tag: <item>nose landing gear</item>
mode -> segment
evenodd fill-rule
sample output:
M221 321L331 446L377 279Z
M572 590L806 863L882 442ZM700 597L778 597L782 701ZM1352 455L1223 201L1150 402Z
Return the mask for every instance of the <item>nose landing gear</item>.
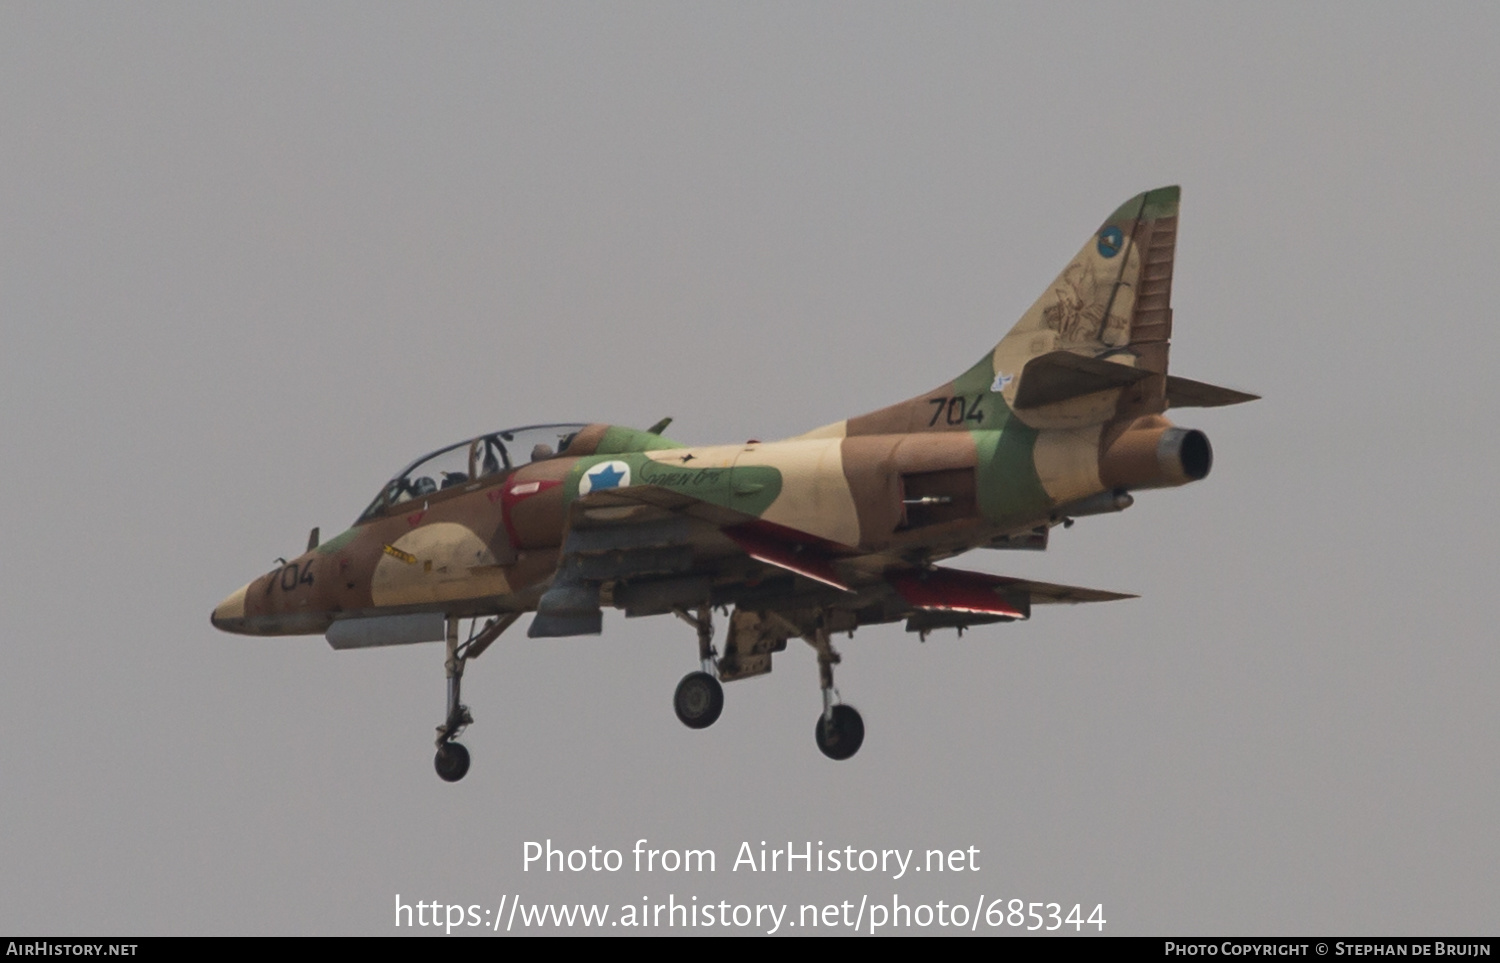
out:
M441 742L434 759L436 772L440 778L447 782L455 782L463 778L470 766L470 754L465 746L456 742Z
M473 720L468 707L461 703L461 681L467 661L478 656L507 628L517 620L518 614L508 614L492 620L460 646L458 639L460 618L452 617L447 618L445 672L447 679L447 714L444 724L437 727L436 752L433 765L439 777L446 782L457 782L467 774L471 763L470 753L464 745L454 741Z

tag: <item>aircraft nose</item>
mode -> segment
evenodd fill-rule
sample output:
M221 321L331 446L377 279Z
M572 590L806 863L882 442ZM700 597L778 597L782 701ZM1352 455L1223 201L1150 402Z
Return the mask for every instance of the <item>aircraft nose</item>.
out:
M223 600L213 611L211 615L211 622L215 627L225 631L234 631L243 625L245 614L245 599L249 585L247 584Z

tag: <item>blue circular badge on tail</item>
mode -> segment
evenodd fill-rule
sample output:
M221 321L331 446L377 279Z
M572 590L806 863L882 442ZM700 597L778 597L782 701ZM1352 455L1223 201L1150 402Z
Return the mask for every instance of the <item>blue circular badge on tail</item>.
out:
M1100 255L1106 259L1111 258L1118 254L1123 244L1123 234L1119 227L1109 226L1100 231L1097 241L1097 248Z

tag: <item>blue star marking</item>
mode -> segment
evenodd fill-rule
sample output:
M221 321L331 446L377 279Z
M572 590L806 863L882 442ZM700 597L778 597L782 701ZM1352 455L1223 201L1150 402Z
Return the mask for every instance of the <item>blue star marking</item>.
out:
M588 475L591 490L597 490L618 487L625 475L611 464L607 463L591 471Z

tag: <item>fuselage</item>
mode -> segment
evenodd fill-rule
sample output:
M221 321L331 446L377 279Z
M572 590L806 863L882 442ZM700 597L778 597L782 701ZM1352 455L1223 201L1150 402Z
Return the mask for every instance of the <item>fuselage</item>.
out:
M224 631L254 635L322 634L335 620L429 612L461 617L530 611L553 579L573 502L592 491L650 485L728 511L781 533L853 554L876 553L926 561L1005 542L1016 533L1057 521L1057 512L1112 491L1186 483L1207 473L1207 440L1153 415L1119 427L1036 429L1013 418L990 418L995 427L854 435L830 429L783 441L688 447L646 432L600 424L574 427L556 450L540 444L528 460L492 459L492 470L485 470L483 441L512 435L499 433L443 450L457 469L435 478L420 473L439 459L432 455L392 481L354 526L252 581L216 606L211 622Z

